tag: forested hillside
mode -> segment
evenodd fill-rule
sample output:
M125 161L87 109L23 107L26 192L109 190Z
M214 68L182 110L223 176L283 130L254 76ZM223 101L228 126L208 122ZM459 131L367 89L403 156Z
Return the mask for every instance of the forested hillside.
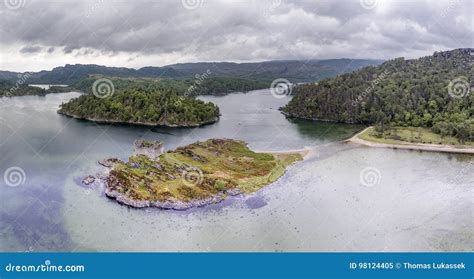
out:
M474 94L470 91L473 80L472 49L457 49L451 51L437 52L430 56L412 60L406 60L402 58L393 59L375 67L370 66L354 72L323 80L317 83L298 86L293 89L294 97L282 110L285 114L293 117L309 119L325 120L349 123L378 123L378 129L383 129L390 125L400 126L429 127L435 132L444 135L453 135L462 140L472 139L474 132Z
M357 69L369 65L377 65L383 62L381 60L359 59L329 59L327 60L286 60L245 63L219 62L184 63L168 65L160 67L149 66L138 69L119 67L109 67L100 65L88 64L68 64L49 70L34 72L22 73L28 75L28 83L47 84L64 84L71 85L92 75L112 76L124 78L185 79L194 79L196 75L201 75L205 73L211 73L213 77L223 77L256 80L268 82L278 78L284 78L288 79L292 82L311 81L332 76ZM21 73L8 71L0 71L0 79L4 79L12 81L16 81Z
M224 77L212 77L210 78L206 78L199 82L191 80L186 80L186 82L189 86L187 90L185 91L186 95L224 95L228 93L235 92L247 92L253 90L261 89L270 88L270 83L268 82L245 79Z
M270 88L270 84L266 82L244 79L224 77L212 77L214 76L204 74L198 76L193 79L184 79L180 80L168 79L134 78L106 77L112 82L115 89L123 91L127 89L137 88L145 90L172 90L181 95L191 96L204 95L223 95L232 92L245 92L258 89ZM73 84L73 87L85 93L92 93L92 90L94 82L103 77L99 76L87 78Z

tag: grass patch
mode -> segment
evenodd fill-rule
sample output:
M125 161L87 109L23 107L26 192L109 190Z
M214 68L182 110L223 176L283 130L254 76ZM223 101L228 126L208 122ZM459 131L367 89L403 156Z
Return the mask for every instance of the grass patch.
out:
M276 181L285 171L287 166L302 159L302 155L295 153L281 154L257 153L250 150L244 142L226 139L213 139L202 142L197 142L160 155L159 160L154 160L144 155L135 155L130 157L128 162L118 162L110 172L108 187L126 194L130 198L137 200L166 201L180 200L185 201L204 199L237 188L244 192L253 192L272 182Z
M470 141L471 142L460 143L458 139L454 137L450 136L443 136L439 134L432 132L429 128L413 127L394 127L391 129L386 131L381 135L375 131L372 126L363 133L359 135L359 138L369 141L388 144L410 144L414 143L427 144L450 145L461 145L474 146L474 142Z

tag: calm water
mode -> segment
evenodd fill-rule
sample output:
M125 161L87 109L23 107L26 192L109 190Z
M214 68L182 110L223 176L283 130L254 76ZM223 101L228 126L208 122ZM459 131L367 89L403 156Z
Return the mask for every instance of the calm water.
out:
M29 86L43 88L41 89L46 89L46 90L51 88L53 86L62 87L66 87L69 85L57 84L28 84Z
M327 144L349 136L360 127L288 120L276 110L289 100L274 98L267 90L244 94L233 94L223 97L202 97L218 104L223 115L219 123L195 129L172 129L103 125L67 118L56 113L58 105L80 94L72 93L0 99L0 174L16 172L20 174L20 182L0 176L0 251L453 251L473 249L473 158L443 154L365 148L350 144ZM164 141L167 149L212 137L226 137L246 140L252 148L260 150L281 150L315 147L308 159L291 167L279 181L251 195L236 197L218 205L181 212L152 209L138 210L122 206L104 197L100 190L89 190L77 185L81 177L99 171L97 160L112 156L126 159L133 150L133 141L139 137Z

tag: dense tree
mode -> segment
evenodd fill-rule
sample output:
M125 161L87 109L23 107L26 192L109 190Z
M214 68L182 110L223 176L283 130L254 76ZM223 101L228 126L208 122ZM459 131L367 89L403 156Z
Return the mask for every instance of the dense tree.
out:
M215 104L195 99L191 97L179 96L174 89L163 89L163 90L135 88L128 88L120 90L112 95L105 98L99 98L92 94L83 95L68 102L61 105L58 112L67 115L87 119L100 121L136 123L155 125L180 126L194 126L215 121L219 118L219 109Z
M115 88L115 89L123 91L129 89L156 90L166 90L171 89L180 95L192 96L203 95L224 95L233 92L243 92L271 87L270 83L246 79L223 77L215 77L210 74L208 75L198 75L193 79L181 79L177 80L171 79L130 78L105 77L110 80L111 80ZM82 80L74 84L73 87L83 92L92 93L93 84L98 79L103 77L101 76L94 76Z
M196 80L186 80L186 82L190 84L190 88L184 92L190 92L192 96L193 95L223 95L227 94L231 92L245 92L253 90L261 89L270 87L270 83L259 81L243 79L236 78L220 77L209 77L207 78L203 78L202 81Z
M452 51L437 52L433 55L412 60L407 60L399 58L388 61L377 67L370 66L354 72L323 80L316 84L307 84L296 87L293 91L295 95L288 105L282 108L283 112L294 117L310 119L328 120L349 123L377 123L377 129L382 130L389 124L397 126L431 127L434 132L446 135L453 135L462 140L472 140L474 133L474 94L469 90L473 80L473 68L471 58L472 49L457 49Z
M19 77L17 81L15 82L8 80L0 79L0 97L22 96L31 95L44 95L50 93L70 92L73 89L69 87L52 86L48 89L44 89L39 87L30 86L26 83L28 79L26 75L25 77Z

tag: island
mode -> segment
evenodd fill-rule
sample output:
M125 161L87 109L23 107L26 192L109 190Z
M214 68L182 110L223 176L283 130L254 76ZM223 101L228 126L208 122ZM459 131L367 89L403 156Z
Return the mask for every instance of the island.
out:
M250 150L245 142L231 139L211 139L204 141L200 141L163 153L163 148L160 142L139 140L135 142L135 152L126 162L113 158L107 159L101 163L106 169L105 175L97 176L101 179L93 179L89 176L84 178L83 185L98 180L103 184L106 196L128 206L139 208L152 207L180 210L221 202L227 197L235 195L254 192L275 181L284 174L288 166L303 159L304 154L300 152L266 153L260 153Z
M0 79L0 97L29 96L34 95L43 96L47 94L54 93L60 93L69 92L73 91L73 88L66 86L51 86L47 89L34 86L27 84L28 79L28 75L20 76L17 81L13 81L2 79Z
M58 113L75 118L104 123L134 124L152 126L183 127L195 127L216 122L219 118L220 114L219 109L216 105L210 102L206 102L190 97L178 95L173 89L165 89L161 90L142 88L126 88L108 96L103 98L99 98L93 94L85 94L73 99L66 103L61 104Z

